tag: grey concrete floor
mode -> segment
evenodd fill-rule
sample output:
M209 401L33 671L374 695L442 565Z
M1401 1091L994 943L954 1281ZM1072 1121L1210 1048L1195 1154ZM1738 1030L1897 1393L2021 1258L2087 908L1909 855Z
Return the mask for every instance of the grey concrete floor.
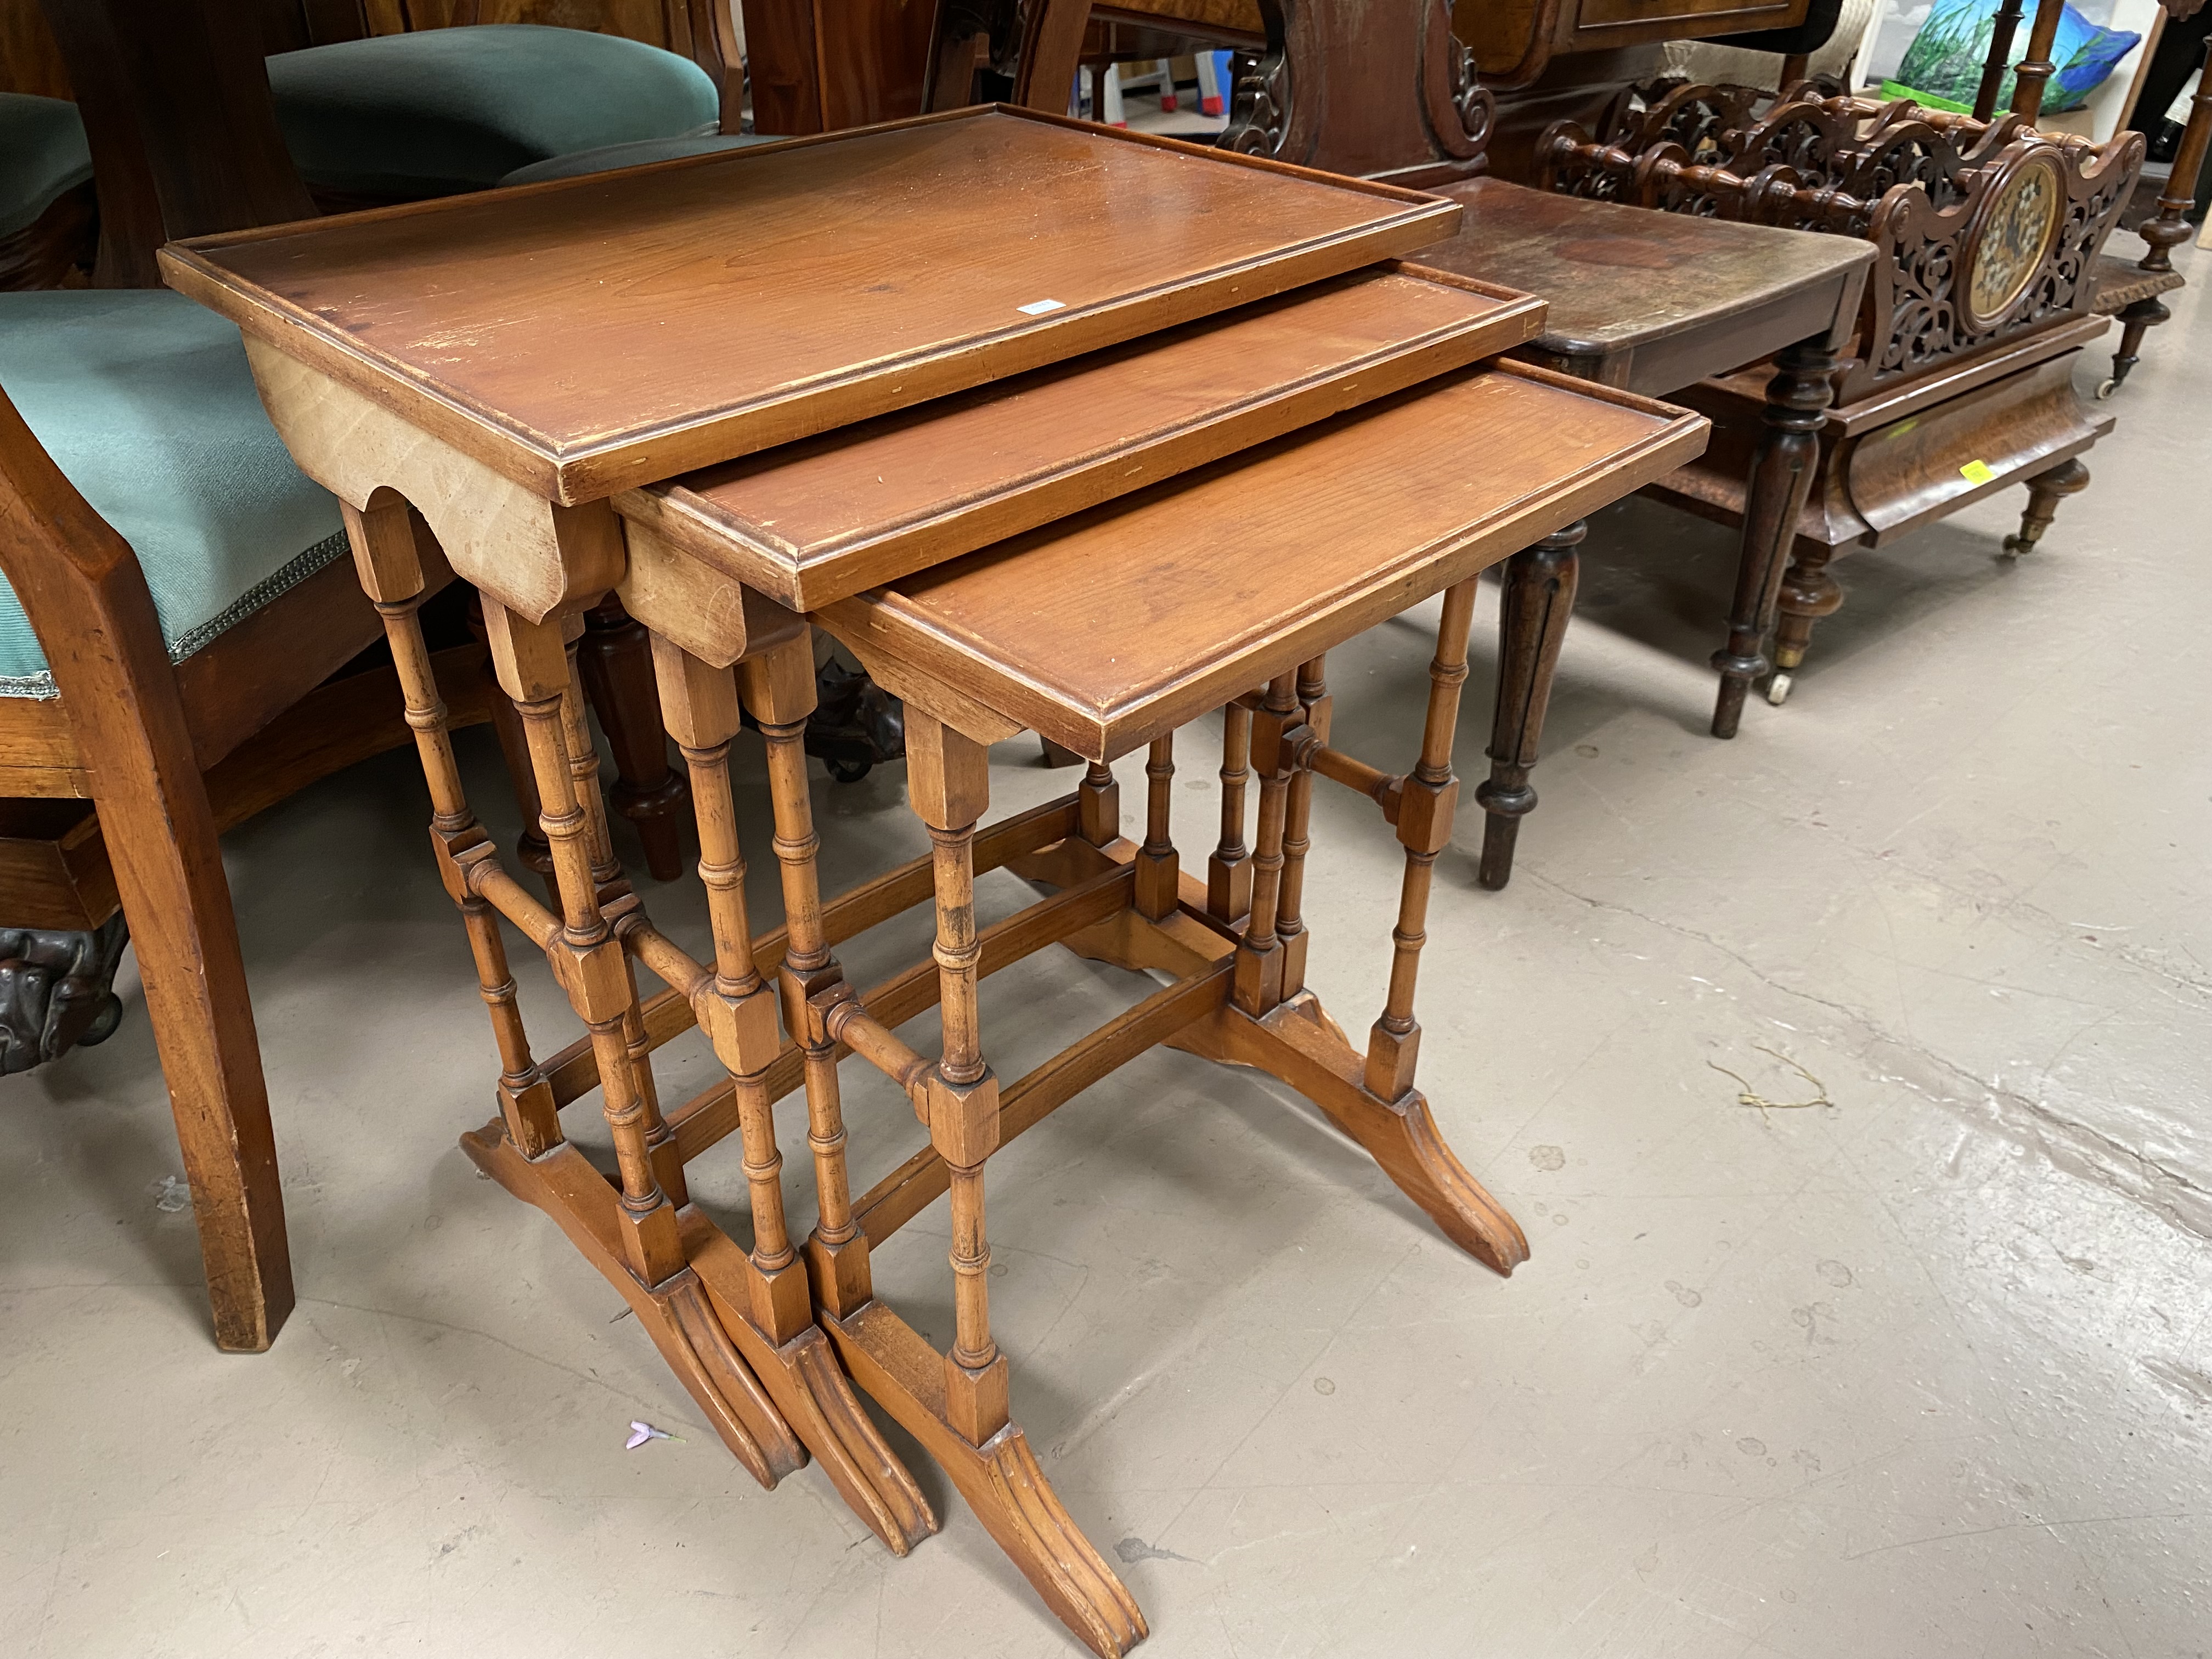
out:
M1784 709L1755 704L1734 744L1702 735L1732 549L1713 528L1632 502L1596 523L1516 883L1500 896L1474 887L1475 812L1441 863L1424 981L1425 1084L1450 1140L1528 1228L1534 1257L1507 1282L1458 1254L1351 1147L1272 1082L1158 1051L1075 1102L992 1163L994 1308L1020 1418L1073 1513L1142 1601L1158 1655L2188 1655L2212 1648L2212 848L2206 632L2212 319L2192 287L2114 410L2122 424L2038 555L2001 560L2018 491L1841 567L1849 592ZM487 1118L494 1060L457 927L430 871L412 760L395 756L309 792L233 836L228 849L275 1103L301 1303L271 1353L237 1358L211 1348L167 1108L142 1006L109 1044L0 1086L0 1651L63 1659L233 1655L1039 1655L1074 1650L930 1464L902 1439L945 1526L905 1561L890 1559L810 1468L763 1492L723 1453L611 1291L541 1215L475 1176L455 1138ZM1312 980L1355 1032L1374 1017L1400 860L1364 802L1318 796ZM1140 994L1137 980L1052 952L988 984L988 1043L1009 1077ZM1333 659L1341 739L1402 766L1423 694L1431 606ZM896 767L850 787L816 780L834 880L918 851ZM878 1290L940 1341L951 1331L942 1203L878 1255ZM902 1100L847 1066L859 1177L872 1179L918 1142ZM1176 791L1185 848L1203 854L1218 797L1204 741L1190 741ZM1019 742L994 755L999 801L1018 807L1068 785ZM1458 763L1479 775L1493 647L1481 631ZM743 1230L734 1146L695 1166L704 1202ZM851 955L860 981L923 941L918 919ZM513 828L483 734L464 746L487 816ZM661 1068L671 1098L713 1075L691 1041ZM525 988L543 1036L570 1031L542 971ZM698 907L675 886L648 901L696 939ZM803 1194L800 1113L785 1108L786 1156ZM633 1418L681 1437L624 1451ZM1001 915L1026 890L998 876L983 896Z

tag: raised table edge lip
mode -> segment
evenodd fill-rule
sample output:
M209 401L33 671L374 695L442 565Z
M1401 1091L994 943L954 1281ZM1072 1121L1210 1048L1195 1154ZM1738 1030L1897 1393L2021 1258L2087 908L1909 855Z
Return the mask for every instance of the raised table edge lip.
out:
M621 516L650 527L722 573L793 610L811 611L1033 529L1071 512L1087 510L1130 492L1118 489L1097 501L1083 500L985 538L858 581L842 581L810 568L814 562L794 559L791 545L761 532L752 521L722 509L687 486L686 475L617 495L614 505ZM1496 355L1534 337L1531 321L1540 322L1547 302L1536 296L1407 259L1392 259L1365 268L1469 292L1498 302L1499 308L1456 332L1509 333L1518 328L1522 339L1498 346ZM1060 481L1080 480L1224 419L1217 412L1162 434L1152 446L1103 452L1084 465L1054 475ZM1188 468L1180 465L1129 487L1139 490L1167 481ZM942 512L913 520L908 536L917 535L947 515ZM1237 447L1272 441L1297 428L1246 437ZM1035 374L1077 365L1079 358L1043 366ZM1230 310L1197 321L1226 322L1237 313ZM1297 386L1266 401L1273 403L1307 389ZM1217 458L1208 456L1191 464L1204 465ZM1407 388L1386 388L1378 397ZM1297 289L1273 298L1295 297Z
M994 710L1089 760L1103 763L1131 751L1161 732L1175 729L1231 701L1261 679L1283 672L1508 556L1522 544L1517 541L1477 564L1461 569L1448 554L1431 562L1431 573L1447 573L1415 590L1395 594L1404 578L1403 562L1374 573L1346 604L1363 617L1348 635L1336 629L1329 641L1314 637L1311 627L1285 629L1260 651L1201 671L1096 717L1095 725L1080 725L1066 696L1012 670L1002 671L1020 706ZM1584 500L1592 483L1586 477L1565 480L1555 490L1562 525L1631 493L1701 454L1711 424L1707 416L1645 396L1508 358L1498 358L1481 369L1528 380L1643 413L1663 423L1644 438L1617 453L1615 459L1639 463L1660 457L1650 477L1625 489L1612 487L1623 466L1600 479L1600 499ZM874 627L877 615L896 611L903 626L955 654L972 655L958 639L896 605L900 596L889 588L878 588L832 603L809 615L836 637ZM1455 555L1484 534L1479 528L1456 543Z
M1069 129L1118 143L1160 149L1402 204L1403 213L1313 240L1292 255L1247 258L1133 293L871 364L866 374L831 374L739 408L726 407L566 447L495 410L433 385L422 372L360 342L289 301L235 280L208 256L229 247L301 234L302 224L357 223L465 210L479 193L376 208L353 214L177 240L158 252L166 283L290 357L366 396L404 422L558 505L574 506L1097 349L1230 307L1201 302L1270 272L1285 280L1238 296L1239 304L1413 252L1449 235L1463 213L1459 203L1436 194L997 103L648 164L622 172L646 174L744 162L888 131L998 117ZM514 186L501 193L544 194L605 183L601 173ZM847 407L855 390L900 378L900 401ZM1073 334L1081 343L1026 352L1009 348L1065 341ZM1316 258L1348 249L1350 256L1311 268ZM1164 306L1164 295L1182 295L1188 308ZM988 371L961 366L988 356Z

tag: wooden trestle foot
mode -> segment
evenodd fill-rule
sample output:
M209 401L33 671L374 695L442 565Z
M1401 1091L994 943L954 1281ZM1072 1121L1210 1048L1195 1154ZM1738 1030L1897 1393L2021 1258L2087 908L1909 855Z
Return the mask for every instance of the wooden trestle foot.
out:
M1148 1635L1148 1626L1134 1599L1065 1510L1018 1425L1008 1421L981 1445L970 1444L948 1415L944 1359L923 1338L881 1303L872 1303L845 1320L823 1319L846 1365L863 1388L939 1462L984 1527L1053 1613L1101 1659L1118 1659Z
M524 1158L497 1121L461 1138L462 1149L479 1168L510 1193L550 1215L578 1249L624 1297L668 1364L735 1458L767 1489L805 1463L809 1455L708 1303L698 1275L686 1268L654 1286L646 1286L629 1268L623 1249L619 1194L581 1153L567 1142L535 1161Z

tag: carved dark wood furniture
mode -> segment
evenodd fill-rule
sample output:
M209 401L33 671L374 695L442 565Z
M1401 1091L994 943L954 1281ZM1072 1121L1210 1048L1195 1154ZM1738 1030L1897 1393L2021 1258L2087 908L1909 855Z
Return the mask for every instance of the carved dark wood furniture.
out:
M343 500L359 575L385 619L432 790L439 868L463 915L500 1048L499 1118L463 1143L484 1170L549 1213L625 1297L735 1455L767 1486L813 1456L859 1516L897 1554L937 1528L928 1502L854 1399L855 1381L933 1455L1054 1613L1102 1656L1143 1638L1143 1614L1056 1498L1010 1413L1008 1368L989 1327L983 1169L1000 1145L1161 1042L1271 1071L1313 1100L1463 1248L1510 1272L1527 1243L1445 1147L1416 1088L1413 998L1431 867L1451 831L1451 744L1476 572L1693 453L1704 423L1631 395L1483 360L1540 325L1528 299L1383 260L1446 229L1455 209L1408 193L1009 111L971 112L287 230L204 239L164 253L172 282L242 325L271 415L301 465ZM698 798L714 960L702 963L656 929L610 857L562 625L612 589L651 632L662 708ZM814 690L805 622L760 590L805 605L908 704L909 792L933 852L842 896L820 893L801 741ZM495 663L527 732L560 883L556 913L507 872L463 799L415 618L426 578L416 511L483 593ZM1363 1056L1303 984L1311 939L1300 909L1316 776L1375 799L1407 852L1389 992ZM1054 942L1173 980L1039 1069L1001 1086L985 1057L977 981ZM1325 652L1438 591L1447 595L1419 761L1397 777L1330 746ZM1167 826L1174 728L1224 705L1226 757L1258 779L1257 830L1247 848L1242 796L1206 882L1182 874ZM944 1194L952 1212L955 1340L939 1353L872 1294L870 1251ZM852 1054L893 1076L915 1102L930 1144L866 1194L851 1193L836 1066ZM786 925L757 937L746 915L727 756L744 713L766 740ZM987 744L1030 727L1093 763L1076 794L988 828ZM504 954L507 926L546 952L589 1037L541 1060L523 1030ZM923 902L937 912L933 955L865 993L845 981L835 947ZM685 1163L732 1133L744 1146L754 1239L745 1250L687 1202ZM802 1243L787 1225L771 1108L803 1090L819 1222ZM689 1103L661 1108L651 1051L696 1023L730 1075ZM1003 866L1059 890L1005 923L977 929L974 876ZM618 1167L604 1176L562 1137L559 1109L598 1090ZM1146 836L1122 840L1109 757L1149 749ZM439 343L490 314L535 319L457 361ZM921 1055L896 1029L940 1008L943 1053ZM782 258L732 268L725 253L736 224ZM650 304L603 279L651 253ZM669 988L641 1000L640 967Z
M2142 138L2125 132L2104 145L2036 132L2020 114L1996 123L1794 89L1770 100L1743 88L1674 88L1641 108L1622 100L1599 137L1561 123L1539 145L1540 174L1553 190L1684 214L1787 226L1866 240L1878 254L1812 471L1812 489L1795 521L1793 559L1783 586L1771 702L1785 697L1816 623L1844 601L1827 564L1851 545L1881 546L1995 490L2025 482L2030 498L2008 553L2032 550L2063 499L2088 483L2080 455L2112 427L2083 405L2071 385L2076 355L2107 325L2095 313L2095 261L2142 168ZM1797 374L1787 361L1715 379L1682 395L1715 419L1716 439L1706 456L1651 493L1727 523L1746 516L1739 464L1773 388ZM2034 102L2034 62L2022 65L2022 103Z
M2145 331L2167 320L2171 314L2160 296L2184 286L2185 279L2172 265L2172 249L2189 240L2194 232L2185 216L2192 210L2212 142L2212 71L2200 76L2167 183L2158 200L2156 214L2137 229L2148 248L2141 261L2130 262L2100 252L2096 260L2094 309L2098 314L2117 316L2123 331L2113 356L2112 374L2099 386L2098 398L2109 398L2124 382L2137 362ZM2207 62L2212 64L2212 46L2207 46Z

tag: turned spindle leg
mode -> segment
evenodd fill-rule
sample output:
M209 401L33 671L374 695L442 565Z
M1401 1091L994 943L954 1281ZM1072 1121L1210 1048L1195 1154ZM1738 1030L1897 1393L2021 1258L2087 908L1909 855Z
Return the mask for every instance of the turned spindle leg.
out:
M1152 742L1147 762L1147 833L1136 858L1135 903L1142 915L1158 921L1175 911L1179 897L1179 866L1171 832L1172 781L1174 775L1173 737L1172 732Z
M562 929L554 942L557 976L589 1032L619 1173L620 1213L624 1259L641 1285L658 1286L685 1267L674 1206L655 1176L647 1097L639 1086L626 1029L635 1000L628 959L605 914L594 867L594 819L585 799L597 797L595 772L572 764L563 702L574 694L568 653L557 623L532 623L487 599L487 624L502 687L516 704L544 811L541 823L552 853L562 906Z
M380 614L434 809L431 834L445 883L462 915L478 980L501 1057L500 1103L507 1134L527 1157L538 1157L563 1139L551 1091L532 1054L497 920L484 900L471 890L458 856L490 843L468 805L453 750L446 707L441 697L417 613L426 595L408 508L394 504L364 514L346 507L343 514L360 573Z
M752 1250L741 1257L730 1240L692 1220L692 1262L726 1331L757 1370L793 1430L854 1510L897 1555L937 1528L935 1518L913 1479L861 1410L814 1319L806 1265L793 1245L785 1206L769 1073L781 1049L775 988L764 981L754 956L729 764L729 747L741 724L734 670L713 666L657 635L651 646L665 726L683 754L696 816L714 952L713 976L691 988L691 1004L732 1080L754 1231Z
M807 720L817 702L811 639L803 635L739 664L738 683L765 741L778 858L787 916L787 948L777 977L785 1027L801 1048L818 1219L805 1245L815 1300L838 1317L854 1312L872 1297L867 1242L853 1215L835 1041L823 1023L828 1000L843 993L844 979L824 933L817 866L819 841L812 818L805 742Z
M657 881L674 880L681 872L681 831L686 793L684 780L668 766L663 730L655 720L654 675L647 632L611 594L585 614L580 663L582 682L613 753L617 777L612 793L614 809L636 828L650 872Z
M1303 915L1304 862L1310 849L1310 828L1313 773L1302 764L1291 778L1285 800L1283 868L1279 885L1275 931L1283 948L1281 995L1287 1000L1303 991L1310 937ZM1324 658L1315 658L1297 670L1297 693L1304 720L1316 744L1327 742L1331 721L1331 701L1326 687Z
M698 872L706 890L715 971L705 1025L733 1085L754 1231L748 1316L770 1341L781 1346L810 1327L813 1321L805 1270L789 1238L768 1071L780 1052L775 993L757 969L744 887L745 875L729 771L729 747L741 724L734 670L713 667L658 636L651 645L663 718L684 758L701 838Z
M1490 777L1476 787L1475 795L1486 815L1478 880L1486 890L1499 890L1510 882L1520 822L1538 803L1528 775L1536 763L1557 661L1573 606L1578 573L1577 549L1588 529L1580 520L1514 556L1504 569L1500 617L1500 650L1496 701L1488 756L1492 763Z
M2025 57L2014 68L2011 111L2033 125L2039 117L2045 85L2058 66L2051 60L2063 9L2057 0L2039 0Z
M2018 534L2006 538L2002 551L2015 555L2033 552L2054 519L2061 501L2086 489L2092 478L2088 468L2077 458L2072 458L2027 480L2029 496Z
M1232 999L1247 1013L1261 1014L1282 1001L1284 951L1276 928L1280 899L1289 787L1295 767L1286 736L1304 728L1294 672L1273 678L1253 723L1253 764L1261 781L1249 911L1234 966Z
M2172 271L2172 249L2189 240L2196 233L2187 216L2194 210L2209 149L2212 150L2212 66L2198 77L2183 135L2154 216L2138 227L2138 233L2149 247L2136 268L2148 272L2164 273ZM2133 301L2118 314L2123 334L2113 360L2112 375L2097 392L2100 398L2114 394L2136 365L2145 330L2169 320L2172 313L2154 294ZM2212 42L2204 48L2207 65L2212 65Z
M1753 454L1746 488L1738 572L1727 646L1714 654L1711 664L1723 675L1711 730L1717 738L1735 736L1749 688L1769 667L1762 648L1773 622L1796 529L1809 494L1819 453L1819 436L1833 395L1830 377L1835 365L1823 339L1802 341L1780 353L1765 394L1765 429Z
M1425 939L1425 920L1436 857L1450 842L1459 784L1451 765L1476 584L1472 577L1447 591L1431 674L1431 683L1419 759L1402 786L1396 833L1407 853L1400 910L1393 932L1394 954L1384 1010L1371 1029L1364 1074L1367 1090L1384 1101L1396 1102L1412 1089L1421 1032L1413 1014L1419 961Z
M1219 842L1207 862L1207 912L1223 921L1235 921L1249 914L1252 877L1249 850L1244 840L1247 787L1250 776L1249 762L1252 712L1243 702L1230 703L1223 712L1224 730L1223 760L1219 773L1221 789L1221 824Z
M611 835L605 798L600 787L599 755L591 734L580 670L580 636L567 641L568 681L559 700L559 724L575 803L583 818L582 841L588 852L592 882L602 906L613 906L609 921L634 908ZM657 1185L672 1206L680 1209L689 1200L681 1158L660 1112L633 966L625 955L623 967L629 983L621 1024L629 1080Z
M2112 359L2112 374L2098 392L2100 398L2109 397L2124 383L2140 360L2140 349L2147 330L2170 319L2171 310L2154 296L2134 301L2118 313L2122 333Z
M977 990L980 955L974 911L973 841L976 826L988 804L988 752L981 744L910 707L908 720L909 791L913 808L931 832L937 928L933 954L939 980L943 1054L927 1078L927 1114L932 1144L949 1170L957 1338L945 1363L946 1419L971 1445L982 1446L1008 1422L1006 1365L990 1334L988 1291L988 1251L985 1229L983 1167L999 1141L999 1085L981 1055Z
M498 685L496 672L487 656L483 670L491 692L492 723L523 823L515 848L517 861L538 877L551 903L557 908L560 900L554 880L550 854L538 825L542 811L519 717ZM466 624L479 643L487 641L481 597L471 591L466 606Z

